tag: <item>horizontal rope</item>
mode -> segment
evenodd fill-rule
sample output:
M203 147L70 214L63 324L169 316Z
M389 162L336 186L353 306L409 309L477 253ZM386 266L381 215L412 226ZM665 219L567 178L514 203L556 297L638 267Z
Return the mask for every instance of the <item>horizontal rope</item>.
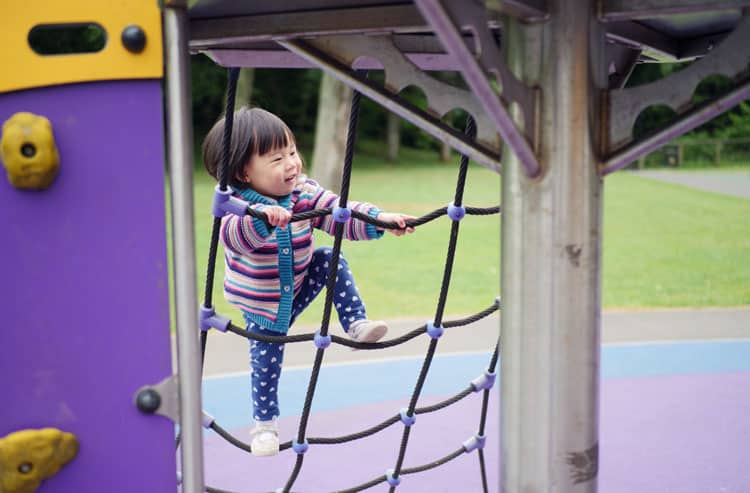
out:
M408 468L403 468L401 472L402 475L412 474L425 471L437 467L450 461L458 457L466 452L462 446L461 448L452 453L447 455L444 457L430 463L416 467Z
M402 229L399 225L393 222L387 222L379 220L359 211L351 210L351 216L357 219L384 229ZM433 220L447 214L447 206L435 210L420 217L406 221L407 227L417 227ZM296 222L315 218L325 216L332 213L333 209L329 207L297 213L292 215L290 222ZM501 210L500 206L482 208L465 206L465 210L466 214L473 215L489 215L498 214ZM268 222L266 213L247 206L246 213L255 218L262 220L269 229L273 228Z
M426 324L425 324L401 336L383 341L374 343L367 343L359 342L343 337L335 335L330 335L332 342L345 346L358 349L369 350L381 349L395 346L408 341L426 332ZM294 343L314 340L315 333L309 333L293 335L289 336L285 335L276 336L254 333L230 323L228 330L235 334L248 339L279 344ZM465 318L451 321L447 321L443 323L443 328L449 328L462 326L471 324L486 317L499 309L499 304L497 301L492 305L477 313Z
M369 428L356 433L337 437L312 437L308 438L308 444L320 444L324 445L335 444L339 444L364 438L383 430L401 420L400 414L396 414L382 422ZM415 409L415 414L419 415L434 412L445 408L461 400L474 392L473 386L470 386L462 391L436 404ZM251 447L246 443L238 439L214 421L209 427L228 442L236 447L251 454ZM292 445L292 440L280 443L280 451L289 449Z
M435 461L422 465L410 468L402 468L400 475L412 474L429 470L444 464L466 453L463 447ZM367 482L351 488L343 490L339 490L335 493L354 493L368 489L381 483L387 481L387 477L383 475Z

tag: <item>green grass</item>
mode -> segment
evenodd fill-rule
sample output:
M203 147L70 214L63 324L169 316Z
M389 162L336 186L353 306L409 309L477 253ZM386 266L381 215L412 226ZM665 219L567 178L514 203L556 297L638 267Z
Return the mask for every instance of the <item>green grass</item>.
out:
M603 303L605 307L652 307L731 306L750 304L750 201L650 180L619 172L605 180L603 262Z
M750 298L750 201L653 181L622 172L605 179L603 262L603 303L606 308L627 308L749 305ZM434 316L444 267L451 221L444 216L418 228L415 234L399 237L388 234L380 241L343 243L343 251L353 270L370 315L379 318L429 318ZM369 154L357 159L352 179L351 198L372 202L384 209L419 216L453 201L458 165L437 163L432 154L406 149L399 164L388 165ZM462 222L446 312L450 317L473 313L490 305L499 293L500 222L497 216L471 216ZM213 217L209 212L215 182L198 168L195 177L195 221L199 300L203 299L208 248ZM485 207L499 204L500 177L492 172L472 163L470 168L464 201L465 205ZM219 254L214 291L214 303L218 312L241 322L239 312L224 301L222 295L223 261ZM320 323L324 293L300 318L300 323L308 325ZM316 245L332 245L332 238L318 231Z

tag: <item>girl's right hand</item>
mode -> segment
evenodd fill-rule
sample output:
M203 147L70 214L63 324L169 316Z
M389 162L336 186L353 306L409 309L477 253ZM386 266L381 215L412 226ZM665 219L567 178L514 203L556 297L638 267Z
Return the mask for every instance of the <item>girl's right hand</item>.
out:
M268 223L281 229L285 229L286 226L290 221L292 217L291 213L286 209L280 206L267 206L263 208L263 211L266 215L268 219Z

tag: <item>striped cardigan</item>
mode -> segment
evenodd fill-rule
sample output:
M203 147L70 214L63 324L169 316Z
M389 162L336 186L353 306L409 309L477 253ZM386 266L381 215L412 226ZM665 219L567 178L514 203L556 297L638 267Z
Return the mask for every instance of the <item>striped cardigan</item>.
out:
M264 222L249 215L241 216L230 214L222 218L220 236L225 252L224 294L227 301L241 310L247 323L252 322L285 335L289 328L293 298L300 290L311 260L314 242L313 227L334 235L335 222L330 214L323 217L291 223L283 230L276 228L269 230ZM261 211L268 205L280 205L294 214L315 209L338 206L339 196L321 187L314 181L301 175L292 193L277 200L262 195L251 189L235 190L236 195L249 203L252 208ZM345 223L343 237L349 240L367 240L380 238L383 234L372 225L352 218ZM371 204L348 201L348 208L376 217L380 210Z

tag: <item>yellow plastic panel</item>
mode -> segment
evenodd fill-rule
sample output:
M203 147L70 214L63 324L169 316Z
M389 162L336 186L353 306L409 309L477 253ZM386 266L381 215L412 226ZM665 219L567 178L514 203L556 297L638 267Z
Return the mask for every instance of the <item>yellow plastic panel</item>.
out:
M161 21L161 13L157 0L36 0L13 2L0 10L0 67L6 67L0 73L0 92L5 92L36 87L99 80L161 78L163 73ZM86 24L97 24L105 30L107 38L105 48L95 53L52 55L39 55L33 51L28 42L28 34L37 25ZM129 25L138 25L146 34L146 45L141 53L132 53L126 49L121 40L122 31Z

